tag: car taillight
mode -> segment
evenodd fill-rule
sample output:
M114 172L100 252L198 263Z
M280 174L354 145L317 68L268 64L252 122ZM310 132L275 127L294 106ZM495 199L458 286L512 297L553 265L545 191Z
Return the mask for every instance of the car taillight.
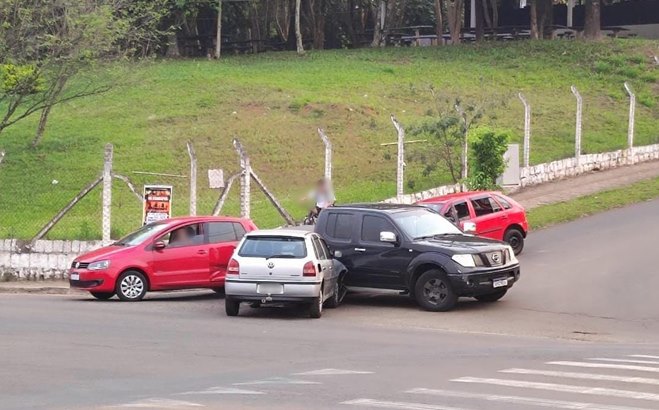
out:
M304 265L303 270L303 276L306 277L315 277L317 274L316 268L313 262L308 262Z
M231 259L229 262L227 269L227 274L231 274L235 275L239 274L239 264L235 259Z

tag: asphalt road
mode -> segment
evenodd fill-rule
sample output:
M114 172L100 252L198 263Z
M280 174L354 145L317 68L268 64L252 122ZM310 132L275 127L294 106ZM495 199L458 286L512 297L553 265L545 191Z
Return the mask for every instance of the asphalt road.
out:
M659 250L659 201L652 201L531 234L522 258L522 280L498 303L487 305L465 299L453 313L423 313L408 298L389 293L363 292L351 294L340 309L325 311L321 320L310 320L293 308L246 309L238 318L225 317L222 299L208 292L153 293L143 303L98 302L83 294L67 295L0 295L0 409L122 409L141 408L172 409L345 409L374 408L442 410L554 408L622 410L659 408L659 268L656 261Z

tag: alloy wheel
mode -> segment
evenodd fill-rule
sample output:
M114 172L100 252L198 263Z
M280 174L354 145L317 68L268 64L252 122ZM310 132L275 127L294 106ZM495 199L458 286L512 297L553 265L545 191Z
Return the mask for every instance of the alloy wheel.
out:
M120 284L121 291L124 296L130 299L134 299L138 297L143 293L144 289L144 283L142 279L136 275L128 275L124 277Z

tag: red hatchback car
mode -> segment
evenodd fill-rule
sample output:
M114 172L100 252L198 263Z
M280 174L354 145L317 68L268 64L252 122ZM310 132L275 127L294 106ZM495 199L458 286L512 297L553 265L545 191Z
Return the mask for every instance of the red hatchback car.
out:
M504 241L509 243L516 255L522 252L529 227L524 208L514 200L498 192L476 191L478 192L463 192L421 200L417 204L426 206L436 211L462 228L465 221L474 222L476 229L476 235Z
M219 292L223 290L227 265L237 244L246 233L258 229L251 220L227 217L181 217L157 222L146 225L111 245L82 255L74 260L69 271L70 287L88 290L95 298L105 300L117 295L123 301L137 301L142 299L148 291L155 291L194 288L209 288Z

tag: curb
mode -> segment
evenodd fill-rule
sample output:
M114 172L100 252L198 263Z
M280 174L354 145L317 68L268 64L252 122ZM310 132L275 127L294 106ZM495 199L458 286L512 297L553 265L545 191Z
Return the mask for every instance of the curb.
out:
M61 295L70 293L70 289L68 285L69 284L56 286L44 284L40 286L31 285L31 286L19 285L15 282L7 282L3 283L0 283L0 294L51 294L49 295L57 294Z

